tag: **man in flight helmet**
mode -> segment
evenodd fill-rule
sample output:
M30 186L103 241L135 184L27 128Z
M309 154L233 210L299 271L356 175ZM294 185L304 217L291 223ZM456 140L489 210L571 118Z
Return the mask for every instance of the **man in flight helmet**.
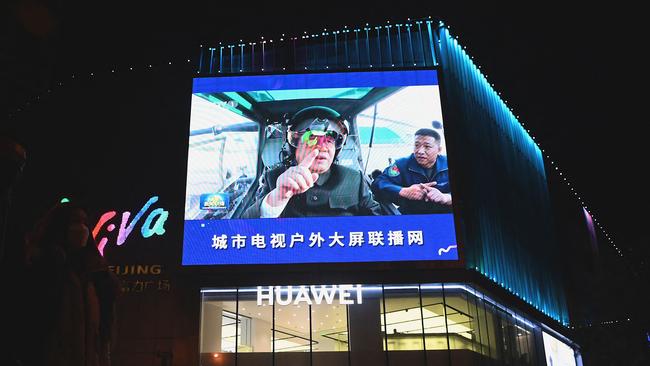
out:
M256 201L242 215L246 218L371 215L381 215L380 205L374 200L361 172L335 163L335 159L346 140L349 133L348 123L339 113L330 108L322 106L311 106L298 111L290 120L287 135L287 141L291 152L288 163L274 168L266 172L262 178Z

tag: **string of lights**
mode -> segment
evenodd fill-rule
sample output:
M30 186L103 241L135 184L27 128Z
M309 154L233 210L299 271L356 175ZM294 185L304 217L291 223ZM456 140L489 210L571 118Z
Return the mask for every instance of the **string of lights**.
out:
M586 204L581 196L566 175L560 168L556 162L542 146L536 137L515 112L512 107L508 105L508 100L503 98L501 92L497 92L508 109L516 118L520 124L530 136L552 167L551 171L559 176L576 201L580 204L591 217L594 222L601 232L603 236L614 250L615 250L619 257L623 257L623 252L616 244L603 225L596 217L590 208ZM454 36L454 37L458 43L460 40L459 36ZM488 82L492 88L495 88L495 84ZM483 76L488 79L488 75L483 72ZM476 65L477 69L481 69L481 65ZM467 47L463 45L463 50L467 50ZM473 57L469 56L474 63L475 61ZM446 27L451 31L451 26Z
M631 318L625 318L627 319L615 320L603 321L595 323L590 323L579 325L570 326L569 328L572 329L582 329L595 327L600 326L615 326L628 324L628 323L632 322Z
M51 86L44 90L40 93L28 98L22 103L7 113L7 119L10 121L19 117L22 113L26 112L32 107L41 102L62 88L69 86L73 81L92 80L97 78L122 72L152 71L164 66L173 66L179 64L191 64L192 58L187 58L174 62L170 58L167 62L159 63L145 63L138 66L132 65L121 67L115 66L102 70L98 70L82 73L72 73L65 77L51 83Z

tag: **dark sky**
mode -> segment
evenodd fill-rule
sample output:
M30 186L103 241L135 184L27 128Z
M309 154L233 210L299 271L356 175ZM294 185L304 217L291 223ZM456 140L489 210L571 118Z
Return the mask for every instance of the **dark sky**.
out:
M581 194L585 202L621 248L639 250L650 244L650 237L645 230L648 204L646 161L647 100L643 23L631 17L636 11L620 14L610 9L569 12L563 7L529 9L518 14L466 7L453 9L435 3L423 7L401 2L388 6L377 3L365 6L355 3L307 2L299 6L268 2L260 7L248 2L216 2L209 6L179 2L173 7L157 2L147 6L112 2L89 7L84 2L58 1L12 0L4 14L0 46L1 122L12 122L7 116L31 98L43 92L72 71L80 73L137 65L169 58L196 58L199 44L213 44L219 41L257 40L260 36L277 37L283 33L289 35L364 24L376 25L431 15L443 19L498 90Z

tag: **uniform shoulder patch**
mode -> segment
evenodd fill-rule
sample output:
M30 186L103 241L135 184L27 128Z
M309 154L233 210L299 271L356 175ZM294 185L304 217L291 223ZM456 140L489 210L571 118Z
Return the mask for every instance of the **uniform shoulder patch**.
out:
M394 177L400 175L400 171L396 164L393 164L388 170L388 175L392 177Z

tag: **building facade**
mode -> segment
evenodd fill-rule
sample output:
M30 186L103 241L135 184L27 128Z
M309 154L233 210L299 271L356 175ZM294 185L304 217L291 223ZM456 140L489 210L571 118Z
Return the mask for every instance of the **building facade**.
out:
M90 191L95 241L121 283L122 293L117 305L117 335L111 357L115 365L204 365L581 365L580 347L573 342L561 266L557 260L559 242L555 236L545 166L540 149L442 22L430 18L374 27L365 26L242 43L202 46L197 64L157 66L139 78L112 76L97 84L79 84L74 107L60 116L49 116L46 108L41 117L79 120L69 128L83 128L88 115L102 108L96 119L113 130L97 136L85 146L91 151L84 166L97 183ZM307 195L302 207L318 207L323 196L335 212L355 215L314 215L310 217L244 218L266 183L260 178L290 159L300 145L288 146L292 117L313 106L337 112L348 123L346 140L334 156L341 170L359 172L356 186ZM399 215L402 203L383 199L372 183L381 173L389 180L408 173L399 164L412 153L418 129L434 130L448 166L435 172L446 171L453 203L434 213ZM309 126L319 136L311 141L303 130L299 140L313 146L332 131L333 120L316 115ZM381 215L371 217L347 201L351 196L366 197L373 195ZM65 132L52 127L43 146L51 147ZM115 106L137 103L135 114L124 115L119 108L106 108L108 100Z

